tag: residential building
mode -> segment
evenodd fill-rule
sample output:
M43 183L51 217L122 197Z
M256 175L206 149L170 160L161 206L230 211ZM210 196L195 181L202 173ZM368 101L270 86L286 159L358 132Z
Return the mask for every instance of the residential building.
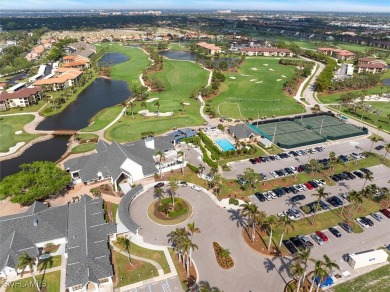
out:
M377 59L371 58L359 58L358 63L358 73L361 73L366 72L375 74L377 73L381 73L387 70L387 63L383 61Z
M36 103L41 99L40 93L42 89L41 87L35 87L31 88L30 87L26 88L23 88L17 91L10 93L4 91L0 93L0 110L7 110L11 108L20 107L26 107Z
M328 55L340 60L351 60L355 59L356 55L353 53L349 51L340 49L332 48L319 48L318 47L317 52L322 53L326 55Z
M261 41L235 41L230 44L229 52L230 51L235 51L233 52L240 51L244 48L264 48L269 47L272 45L267 41L263 41L259 40Z
M68 55L81 56L87 58L91 57L92 55L96 53L96 46L85 42L80 41L80 42L73 43L68 45L65 49Z
M56 70L56 75L51 78L43 79L41 79L37 81L32 84L34 86L40 86L45 87L50 90L55 91L62 90L72 86L78 82L83 72L77 69L60 68ZM58 74L58 73L62 73L63 74Z
M287 49L277 48L259 48L253 47L255 48L242 48L240 52L244 55L251 56L267 56L286 57L290 57L294 56L294 54L291 50Z
M69 171L72 177L75 181L82 182L86 184L105 179L110 179L112 184L117 191L118 189L118 184L131 185L136 181L178 168L184 166L183 158L179 159L177 152L174 148L171 135L161 137L150 137L127 144L120 144L114 141L111 145L101 140L97 144L95 153L70 159L64 162L64 168ZM164 153L162 158L157 155L158 152Z
M221 47L215 46L215 44L209 44L205 42L198 42L197 45L197 47L205 50L207 54L212 55L213 55L221 53L222 50Z
M26 253L37 259L37 263L48 256L45 249L49 244L59 247L50 256L61 255L63 261L66 261L66 270L65 287L60 288L72 291L97 291L104 288L112 288L113 267L110 259L111 255L108 245L109 237L117 232L116 225L112 223L106 223L102 198L94 199L84 194L78 202L55 207L50 207L40 202L36 202L24 213L8 216L0 217L0 275L4 278L15 276L21 271L17 269L19 255Z
M77 55L77 56L74 55L64 56L62 67L66 68L70 68L85 69L90 67L90 59L82 56Z
M197 135L197 131L193 129L187 128L183 128L185 129L179 129L167 135L173 138L173 143L176 144L182 139L192 137Z

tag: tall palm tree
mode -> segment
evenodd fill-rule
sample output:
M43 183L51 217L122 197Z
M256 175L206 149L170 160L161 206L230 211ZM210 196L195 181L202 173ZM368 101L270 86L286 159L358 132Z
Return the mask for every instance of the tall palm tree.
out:
M315 260L314 263L315 265L313 273L313 277L309 292L312 292L313 286L314 286L315 278L319 277L319 280L317 286L317 290L315 291L318 291L320 286L321 286L321 282L325 279L326 275L326 271L324 268L325 263L324 262L320 260Z
M159 116L160 103L158 99L154 104L154 106L158 107L157 108L157 116Z
M272 215L268 216L270 217L267 217L266 225L269 231L270 238L269 239L268 247L268 251L270 250L273 234L273 229L277 226L278 222L278 218L276 216Z
M309 149L308 152L308 158L307 162L311 161L310 160L311 155L313 154L313 150L311 149Z
M130 252L130 247L131 243L129 239L126 237L118 237L117 239L117 243L121 248L127 252L128 256L128 260L131 265L133 265L131 261Z
M385 150L386 152L384 157L385 159L388 153L389 151L390 153L390 143L388 143L384 145Z
M369 151L370 153L374 144L375 143L385 140L381 137L376 135L374 136L369 137L369 138L372 143L370 147L370 149Z
M191 237L190 237L192 241L192 239L194 234L197 233L201 233L201 230L197 227L195 226L195 222L191 222L193 223L188 223L187 225L189 233L190 233Z
M333 273L334 270L340 270L339 264L338 266L337 263L331 259L325 254L324 256L323 254L324 262L324 267L328 275Z
M201 164L199 164L198 168L198 172L200 175L201 176L202 175L204 170L205 170L205 166L204 166Z
M321 187L317 189L317 193L311 195L317 197L317 201L316 208L315 212L313 216L312 224L314 224L315 218L317 214L319 207L319 203L320 201L330 195L326 192L325 191L324 187Z
M183 176L184 174L184 169L185 153L182 151L178 151L177 154L177 159L181 158L181 169Z
M258 215L258 209L257 205L248 202L245 203L240 205L241 208L242 206L241 213L242 215L248 219L247 224L248 230L250 225L252 229L251 241L254 242L255 236L255 230L256 218Z
M162 167L161 162L166 160L166 156L165 156L164 152L160 151L157 151L155 155L157 157L158 155L159 159L159 163L160 177L162 177Z
M136 103L134 101L130 101L129 104L129 105L131 109L132 115L133 120L134 118L134 108L136 107Z
M187 277L189 277L190 263L191 265L192 257L192 250L197 249L198 249L198 247L197 245L193 243L191 239L187 237L188 238L183 239L183 240L180 245L181 249L182 249L183 253L187 255L186 259L187 259L186 267L187 273Z
M289 267L289 269L292 275L295 279L297 284L297 292L299 292L301 284L301 280L303 276L304 272L304 270L300 262L298 261L294 261Z
M212 287L209 283L210 282L204 281L200 281L198 287L197 292L221 292L221 290L220 289L216 287Z
M158 187L159 188L155 188L154 191L154 197L159 199L161 205L161 201L164 197L164 190L162 188Z
M170 178L169 183L169 187L172 200L172 206L174 209L174 197L178 188L179 188L178 184L178 180L175 178Z
M364 177L365 181L363 185L362 190L364 189L367 182L368 181L372 182L374 178L372 175L373 174L367 173L365 173L363 179Z
M350 206L350 209L347 217L348 221L351 221L353 217L359 208L363 201L363 197L362 192L352 191L351 191L348 196L348 200L354 205L356 205L355 211L354 209L353 211L352 206ZM343 206L344 208L344 205Z
M309 261L313 260L310 258L311 250L310 248L306 248L305 250L300 251L294 256L294 260L300 262L302 265L303 263L303 275L301 280L302 284L303 285L305 281L306 274L308 266L308 261ZM296 290L299 291L299 290L300 289Z
M284 217L280 217L278 225L281 225L282 227L282 233L281 237L278 248L280 249L285 233L287 234L289 231L290 230L294 230L293 221L287 216L282 216Z
M145 111L144 117L145 116L146 117L147 104L144 100L142 103L141 101L141 107L143 107Z
M181 248L181 244L189 235L188 231L184 228L177 228L173 231L171 231L168 235L168 243L172 243L173 248L175 249L178 254L179 260L180 261L182 260L181 255L182 257Z
M211 168L210 169L210 175L214 176L217 172L218 174L218 167L213 167Z
M37 281L34 274L34 267L36 264L36 258L34 257L32 257L26 252L24 253L18 257L18 260L17 269L22 271L21 275L27 267L30 269L33 279L38 291L40 291L40 289Z

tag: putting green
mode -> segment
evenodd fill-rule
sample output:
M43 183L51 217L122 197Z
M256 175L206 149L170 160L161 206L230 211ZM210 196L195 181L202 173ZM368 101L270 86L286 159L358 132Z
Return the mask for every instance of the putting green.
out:
M220 94L209 101L213 110L220 115L225 117L242 119L252 117L252 118L277 116L302 113L302 106L295 101L292 97L286 95L283 90L283 84L293 75L295 68L294 66L279 65L279 59L263 57L249 57L240 68L238 73L227 73L226 80L222 86Z

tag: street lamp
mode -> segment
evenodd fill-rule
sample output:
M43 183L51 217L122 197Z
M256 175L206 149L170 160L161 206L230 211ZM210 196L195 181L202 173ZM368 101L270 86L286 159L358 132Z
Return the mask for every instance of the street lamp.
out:
M152 279L154 275L152 274L154 273L153 269L151 269Z

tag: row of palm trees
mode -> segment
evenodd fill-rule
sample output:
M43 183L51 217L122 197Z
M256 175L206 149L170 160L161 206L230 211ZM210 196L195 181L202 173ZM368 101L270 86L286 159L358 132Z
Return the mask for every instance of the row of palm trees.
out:
M190 275L190 267L192 264L192 252L194 249L198 249L198 247L193 241L194 234L200 233L201 232L199 228L195 226L195 222L187 223L187 228L185 227L181 228L177 228L173 231L168 234L168 242L173 244L172 246L178 255L179 260L183 265L186 269L187 275L188 278Z
M307 271L309 262L314 262L314 269L310 288L310 292L311 292L314 286L315 279L317 279L317 286L316 291L318 291L321 285L328 275L332 274L336 270L340 270L340 267L336 263L336 262L329 258L326 254L323 256L323 260L317 260L310 257L311 249L307 247L307 249L299 251L294 257L292 262L289 267L289 269L297 284L297 292L299 292L302 285L304 285L307 274Z

